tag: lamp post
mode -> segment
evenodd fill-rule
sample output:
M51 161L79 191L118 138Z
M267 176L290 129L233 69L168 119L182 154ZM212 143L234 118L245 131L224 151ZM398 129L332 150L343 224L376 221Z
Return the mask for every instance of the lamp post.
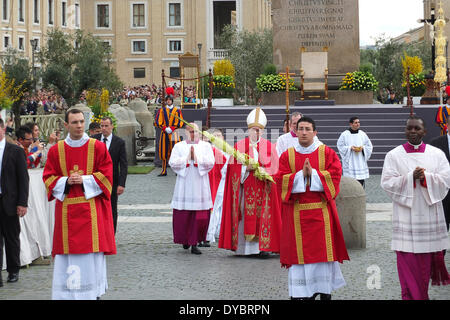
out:
M36 78L35 61L35 52L37 48L38 40L36 39L30 39L30 43L32 51L32 67L33 85L35 93L36 91L36 87L37 85Z
M201 76L201 55L202 43L198 43L197 45L198 49L198 75ZM201 81L200 91L201 90L200 94L198 94L200 101L200 105L203 106L204 93L204 87L203 89L204 82L203 80L199 80Z
M434 25L436 21L434 4L432 4L431 7L430 14L430 18L428 19L418 19L417 22L420 23L425 23L430 26L431 29L430 36L432 44L431 63L432 61L432 72L434 76L435 70L435 48Z

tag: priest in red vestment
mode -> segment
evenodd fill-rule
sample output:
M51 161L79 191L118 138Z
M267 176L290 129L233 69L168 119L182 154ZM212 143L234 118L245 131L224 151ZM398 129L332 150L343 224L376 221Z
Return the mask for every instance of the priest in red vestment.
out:
M90 139L84 132L84 114L75 108L66 113L66 121L65 125L69 133L65 141L60 141L50 149L43 175L43 179L47 189L49 202L56 198L55 219L52 254L54 258L53 299L95 299L104 294L107 288L105 255L111 255L116 253L112 213L110 199L112 188L112 161L105 144L95 139ZM73 268L73 273L66 268Z
M283 266L289 268L289 293L291 298L314 299L319 293L322 300L331 299L331 291L344 286L345 282L338 263L349 259L344 240L338 216L335 200L338 193L342 172L341 164L337 155L332 149L314 140L316 133L315 122L311 118L302 117L297 124L298 145L290 148L281 155L279 162L279 170L276 176L276 180L282 202L282 226L280 250L280 261Z
M241 255L251 255L258 254L262 257L267 257L269 252L279 252L281 224L280 205L278 198L278 192L275 184L269 181L262 181L255 177L253 168L237 162L234 158L230 158L226 175L222 217L219 242L219 248L232 250ZM261 137L268 120L261 108L255 108L247 118L249 136L235 144L235 149L248 155L252 158L271 175L275 174L278 169L278 156L274 145L267 140Z

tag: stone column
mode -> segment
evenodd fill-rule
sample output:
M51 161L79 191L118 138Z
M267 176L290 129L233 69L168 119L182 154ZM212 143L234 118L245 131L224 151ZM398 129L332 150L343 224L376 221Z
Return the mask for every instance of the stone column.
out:
M110 105L109 111L114 114L117 120L116 135L124 140L126 147L128 166L136 165L136 156L135 135L137 130L141 130L141 126L136 120L134 111L133 111L127 107L123 107L116 104Z
M347 249L359 249L366 248L366 196L365 191L359 182L355 179L343 176L340 183L340 191L336 199L336 204L340 222L344 237L345 242Z

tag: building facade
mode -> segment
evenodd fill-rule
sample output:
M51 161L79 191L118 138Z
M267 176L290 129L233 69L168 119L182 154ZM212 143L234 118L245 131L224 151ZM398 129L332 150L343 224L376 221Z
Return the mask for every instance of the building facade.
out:
M57 28L69 33L74 30L81 29L92 34L111 46L113 54L112 62L119 76L125 85L132 86L155 83L160 85L162 69L168 75L179 76L178 55L189 52L200 56L201 72L207 72L215 61L224 57L224 51L217 48L217 37L225 24L234 24L240 29L254 30L271 28L271 0L236 0L232 1L216 0L1 0L0 16L0 54L10 47L15 48L31 59L33 50L30 40L36 40L36 50L45 45L47 31ZM40 67L37 62L34 67Z
M179 77L179 69L178 56L189 52L200 56L201 72L207 72L215 60L223 58L224 51L217 49L216 38L225 24L235 24L238 28L252 30L271 28L271 2L266 0L237 0L233 1L211 0L82 0L82 6L81 25L84 30L88 31L111 46L113 54L112 60L119 76L124 83L131 86L153 83L161 84L161 73L164 68L166 74L175 77Z
M76 29L81 28L81 0L0 0L1 4L0 11L0 54L6 52L9 47L15 48L31 59L33 55L33 42L35 45L35 51L38 51L45 42L45 37L49 30L56 28L68 33ZM39 63L36 62L35 67L40 67Z

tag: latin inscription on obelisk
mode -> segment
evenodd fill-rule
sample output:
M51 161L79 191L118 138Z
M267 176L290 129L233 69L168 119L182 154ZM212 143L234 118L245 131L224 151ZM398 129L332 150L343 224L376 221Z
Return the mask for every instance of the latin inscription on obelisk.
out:
M358 69L360 60L359 37L359 23L358 0L272 0L273 18L273 32L274 62L278 69L284 71L287 65L293 71L299 72L301 60L300 50L303 46L308 52L315 51L322 51L325 46L328 50L328 66L330 75L341 75Z

